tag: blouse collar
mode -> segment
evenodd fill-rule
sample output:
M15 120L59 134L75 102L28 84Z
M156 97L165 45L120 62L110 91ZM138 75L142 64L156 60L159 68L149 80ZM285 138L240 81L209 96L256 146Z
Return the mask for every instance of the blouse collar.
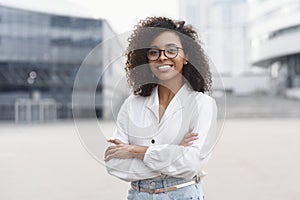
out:
M163 118L167 118L170 115L176 112L184 107L186 99L188 98L188 94L192 92L192 91L186 83L183 84L183 85L177 92L169 104L164 114ZM159 103L158 90L158 86L156 86L153 90L146 103L146 107L148 107L154 114L157 118L158 120L159 118Z

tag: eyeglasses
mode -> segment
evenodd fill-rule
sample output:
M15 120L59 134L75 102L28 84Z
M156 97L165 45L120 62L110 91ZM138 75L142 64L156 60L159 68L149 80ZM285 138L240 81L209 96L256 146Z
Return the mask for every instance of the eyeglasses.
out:
M161 55L161 52L163 52L165 57L169 58L170 59L175 58L178 54L179 49L183 49L181 47L173 46L169 46L164 49L165 50L154 48L150 48L147 53L147 56L148 60L153 61L154 61L158 60Z

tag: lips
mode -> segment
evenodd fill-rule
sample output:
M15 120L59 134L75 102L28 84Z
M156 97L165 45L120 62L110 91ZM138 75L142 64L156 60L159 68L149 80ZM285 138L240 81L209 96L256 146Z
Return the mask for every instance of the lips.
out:
M157 70L161 72L165 72L171 69L172 67L172 65L159 65L161 66L157 66Z

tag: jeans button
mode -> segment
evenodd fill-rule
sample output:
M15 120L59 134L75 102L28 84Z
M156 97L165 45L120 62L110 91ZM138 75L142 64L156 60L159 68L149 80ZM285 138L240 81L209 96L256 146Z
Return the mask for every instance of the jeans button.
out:
M155 187L156 183L155 182L151 182L150 185L153 187Z

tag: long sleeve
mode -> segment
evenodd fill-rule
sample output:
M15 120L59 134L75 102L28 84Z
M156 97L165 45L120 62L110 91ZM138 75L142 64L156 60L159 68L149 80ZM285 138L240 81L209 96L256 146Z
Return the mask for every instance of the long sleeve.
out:
M216 105L215 100L208 96L201 95L203 96L197 96L196 101L197 105L192 117L191 124L192 132L196 132L199 133L199 139L195 141L193 145L188 147L185 147L177 145L154 145L149 147L146 153L144 158L144 162L147 166L164 174L177 177L191 178L200 173L202 168L206 163L210 155L211 150L214 143L211 139L215 138L216 130L217 109Z
M106 162L106 169L109 174L125 181L133 181L150 178L156 177L160 174L159 173L145 165L143 161L138 159L111 159L110 161ZM127 98L121 107L117 118L117 127L114 133L113 138L118 139L124 143L129 144L128 134L127 129L128 119L129 121L128 112L128 100Z

